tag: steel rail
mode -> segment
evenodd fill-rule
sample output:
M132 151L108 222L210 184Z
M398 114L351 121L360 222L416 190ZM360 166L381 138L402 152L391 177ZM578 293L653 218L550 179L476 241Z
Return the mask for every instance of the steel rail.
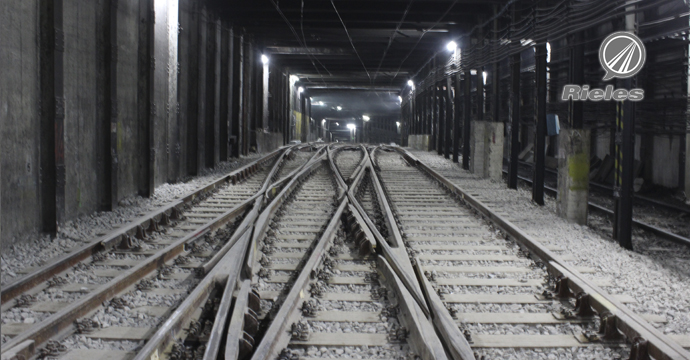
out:
M184 252L186 245L199 239L224 225L246 211L252 203L260 201L262 193L258 192L233 208L218 216L189 234L160 250L137 265L125 271L120 275L58 312L43 320L4 344L2 354L27 341L32 341L34 349L65 329L69 328L76 319L87 314L102 303L141 279L176 256ZM285 153L282 148L254 162L206 186L205 189L214 188L225 179L235 175L244 176L265 161L272 158L279 153L282 153L281 158L273 165L273 171L279 165ZM225 251L232 247L245 232L237 230L224 246ZM186 197L191 201L199 192L194 192ZM262 189L264 192L269 178L267 178ZM215 261L213 257L210 261Z
M218 216L208 223L199 227L196 231L172 243L135 266L127 270L107 283L102 285L89 294L31 327L25 332L13 338L4 344L2 353L27 340L33 340L36 348L65 329L71 326L75 320L86 315L106 301L155 270L184 251L186 245L199 239L224 225L244 212L260 194L257 194L236 207Z
M682 236L641 221L633 219L633 224L639 228L648 231L673 242L681 245L690 246L690 239ZM600 205L589 202L588 207L593 210L599 211L611 216L615 215L614 211ZM557 196L557 189L548 186L544 186L544 189L552 195ZM531 185L532 184L532 180L526 177L518 176L518 179ZM505 169L503 173L506 173Z
M646 341L649 354L657 360L676 359L690 359L690 352L686 351L678 344L663 334L612 296L586 278L572 266L568 264L559 256L551 251L524 232L511 222L494 212L487 206L418 159L406 150L396 146L392 148L406 158L409 163L418 167L462 199L463 202L487 218L525 247L534 255L543 261L552 274L561 275L566 279L562 284L570 289L574 294L583 292L589 295L590 306L596 310L600 315L607 312L615 316L615 327L631 342L640 339Z
M321 263L326 252L326 248L334 237L338 226L347 208L352 212L351 198L341 195L339 208L332 217L326 229L319 240L313 248L310 256L295 282L291 285L291 289L274 319L282 319L282 321L273 321L255 350L252 359L265 359L277 357L279 351L286 346L289 340L285 335L290 322L300 304L304 299L304 293L311 277ZM405 300L401 304L409 318L413 337L420 340L413 344L418 353L425 359L446 359L442 345L437 337L429 336L429 331L425 327L424 314L388 265L385 259L379 256L378 260L386 278L396 282L394 288L400 298ZM370 238L372 236L356 212L354 212L355 222ZM349 188L352 189L360 183L363 177L363 172L360 172ZM333 153L328 148L328 156L330 167L334 170ZM344 182L339 171L332 172L336 178L340 177L339 188ZM226 359L235 359L226 352ZM345 189L341 188L340 194L345 193ZM363 156L363 161L367 161L367 156Z
M437 294L422 272L419 259L416 256L412 262L416 279L420 285L429 310L429 315L439 336L443 339L447 347L452 358L456 360L476 360L470 345L465 337L459 329L457 325ZM381 201L390 206L389 201L378 178L376 179L381 189ZM390 225L398 228L398 224L392 214L388 219ZM403 239L399 230L392 235L400 237L396 240L400 243L404 244ZM371 164L375 163L374 154L378 147L371 154ZM375 172L374 167L372 167L372 172Z
M158 223L162 217L170 217L174 216L173 212L179 212L182 206L189 203L201 194L213 190L226 183L239 181L257 170L264 163L274 158L280 153L284 152L287 147L281 147L265 156L210 182L210 183L188 193L180 199L166 205L162 209L158 209L137 218L125 225L67 254L55 258L49 263L30 273L25 275L2 287L1 296L2 305L6 305L8 301L39 285L58 273L66 270L91 256L96 252L114 246L127 236L132 236L140 229L148 229L152 221Z
M674 211L681 212L686 214L690 214L690 208L686 208L672 204L667 203L657 200L648 197L643 195L637 194L633 194L634 199L664 208L669 211ZM613 188L610 186L601 183L590 181L589 185L600 189L613 192ZM524 161L519 161L520 164L529 167L535 166L532 163ZM557 175L558 171L548 168L544 169L549 173Z
M227 316L230 310L234 291L242 270L241 266L243 262L253 235L253 230L261 208L265 199L264 195L271 188L273 179L284 164L291 149L283 153L263 182L261 189L253 196L254 205L233 234L231 240L218 251L209 262L200 267L207 275L195 289L175 311L172 315L156 332L137 355L134 360L157 359L159 355L177 335L190 320L194 312L208 298L211 289L218 285L223 285L224 289L209 340L204 353L204 359L215 359L221 350L220 348L223 338ZM294 182L297 178L294 171L282 179L289 179ZM301 170L307 163L299 167Z

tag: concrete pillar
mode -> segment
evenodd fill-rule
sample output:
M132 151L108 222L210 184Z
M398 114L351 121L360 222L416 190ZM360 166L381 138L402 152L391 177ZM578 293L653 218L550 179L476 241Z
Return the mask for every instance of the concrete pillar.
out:
M485 169L485 177L497 181L502 181L503 171L504 134L504 123L500 122L485 122L485 146L485 158L486 163L484 167Z
M485 171L485 146L484 148L485 140L485 121L472 121L471 125L470 136L471 147L470 150L471 153L470 158L470 171L474 174L484 177Z
M589 170L590 166L589 162L590 156L590 131L581 129L562 129L559 135L558 174L558 202L557 209L560 216L572 222L583 225L587 224L588 204Z
M471 127L471 156L470 171L476 175L498 181L502 180L503 147L504 141L503 130L504 124L499 122L477 121L473 121Z

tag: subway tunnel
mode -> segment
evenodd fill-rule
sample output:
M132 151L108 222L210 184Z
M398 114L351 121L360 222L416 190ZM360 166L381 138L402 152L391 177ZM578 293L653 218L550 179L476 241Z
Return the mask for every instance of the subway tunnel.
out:
M5 0L0 5L0 107L1 129L0 242L2 250L3 360L24 358L217 359L421 358L425 359L540 358L535 349L572 349L571 358L689 358L688 291L667 289L662 283L687 285L690 236L690 8L686 0L72 0ZM595 313L601 326L599 341L551 338L552 348L526 332L523 339L496 324L544 324L558 329L540 335L560 336L567 319L579 329ZM500 261L504 258L545 273L545 284L513 268L452 279L468 261ZM513 294L525 308L487 319L476 314L490 312L472 286ZM659 307L651 294L618 302L607 297L631 292L649 264L669 271L649 287L663 290ZM576 299L596 293L607 294L585 298L568 315L528 320L518 314L560 297ZM445 243L471 215L476 217L463 236L482 230L472 244ZM588 278L591 269L604 273L613 263L624 264L612 274L630 281L615 289L610 279ZM536 305L522 297L525 286L558 287ZM348 302L322 289L342 294L348 286L361 306L350 310ZM308 254L292 268L274 252ZM165 306L141 298L147 292L172 301ZM359 286L375 295L362 301ZM608 313L617 314L610 335ZM615 339L621 348L603 353Z

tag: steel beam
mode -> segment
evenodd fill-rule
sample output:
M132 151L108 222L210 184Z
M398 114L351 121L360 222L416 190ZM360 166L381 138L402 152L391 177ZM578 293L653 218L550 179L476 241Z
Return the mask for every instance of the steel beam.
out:
M437 119L438 132L437 130L438 137L436 142L438 155L442 155L444 146L445 134L445 124L446 120L445 107L445 94L443 90L444 86L444 81L439 81L437 89L438 103L438 115Z
M105 16L106 20L105 29L106 36L105 57L105 68L106 72L105 81L105 108L106 116L105 120L106 126L105 146L106 152L104 155L106 163L104 176L105 190L104 206L106 211L111 211L117 207L118 203L118 160L117 137L118 122L117 91L117 18L118 0L111 0L108 2L109 14Z
M40 160L42 172L41 187L43 230L53 235L57 234L60 223L64 222L65 206L65 185L64 134L65 105L64 92L64 43L63 20L63 0L42 0L40 4L40 28L41 54L40 58L41 108L41 143Z
M461 97L461 74L458 70L455 75L455 92L454 103L455 109L454 114L453 137L453 141L452 160L455 164L459 162L459 152L460 148L459 143L460 139L461 119L461 103L460 105Z
M517 189L518 175L518 154L520 150L519 138L520 122L520 75L521 59L519 53L511 56L511 64L510 111L509 120L511 140L510 141L510 155L508 181L508 188Z
M571 36L570 40L572 44L571 50L570 73L570 80L569 84L584 84L584 45L581 31ZM573 129L583 129L583 101L575 101L571 99L569 101L569 118L570 124Z
M545 158L546 136L546 106L547 96L546 89L547 67L547 53L545 44L535 45L535 66L536 88L535 111L535 118L536 130L534 151L535 165L533 168L533 189L532 198L538 205L544 205Z
M632 217L633 201L634 159L635 135L634 131L635 123L635 109L634 102L630 101L624 101L618 104L616 144L616 159L615 163L616 179L616 184L614 187L614 197L616 197L615 219L616 223L614 236L622 247L632 250L632 227L633 221ZM629 89L633 88L635 83L631 78L621 80L623 88Z
M139 65L140 73L139 79L138 100L143 103L144 107L139 120L144 130L144 155L143 160L146 164L145 168L146 174L142 195L149 197L153 196L155 188L155 162L156 158L155 147L155 116L157 111L154 99L155 76L154 35L155 24L154 11L154 0L144 0L139 3L139 16L141 20L139 27Z
M277 46L269 46L264 49L264 53L274 55L295 55L318 56L324 56L343 55L348 56L353 55L352 49L346 48L313 47L299 47Z
M445 127L444 134L445 132L444 149L444 157L448 159L450 156L451 143L452 139L451 131L453 119L453 98L452 81L452 77L448 76L446 79L446 97L445 102L446 106L445 113Z
M462 136L463 143L462 154L462 168L469 171L470 165L470 138L471 116L471 74L470 69L466 69L465 73L463 98L464 102L463 117L464 120Z

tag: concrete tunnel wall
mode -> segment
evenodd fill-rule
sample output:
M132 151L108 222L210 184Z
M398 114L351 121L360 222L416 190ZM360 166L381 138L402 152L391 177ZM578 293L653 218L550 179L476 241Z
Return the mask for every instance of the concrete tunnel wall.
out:
M63 223L83 215L112 208L109 191L115 196L114 203L135 194L147 195L154 187L167 182L174 182L233 157L245 154L252 148L267 152L283 144L279 131L268 132L257 139L240 130L257 128L251 122L262 119L248 110L255 105L257 92L233 79L233 72L262 70L259 66L249 67L256 54L248 36L234 36L244 31L234 29L196 0L152 0L155 22L147 22L147 1L131 0L90 1L78 0L62 0L64 44L63 72L64 82L64 129L62 134L64 161L64 207L60 218ZM42 37L46 32L45 17L54 15L51 0L26 0L0 2L0 82L1 152L1 192L0 241L3 248L23 239L24 235L50 229L51 217L46 215L46 193L43 187L52 180L41 167L41 160L51 156L47 140L45 113L53 110L42 105L45 77L46 49L42 49ZM116 32L112 58L115 66L113 106L118 121L111 123L107 90L111 72L106 59L112 42L107 27L114 18ZM116 153L115 191L108 188L110 157L113 148ZM152 44L146 36L149 28L154 28ZM149 180L149 159L153 159L152 176ZM240 96L243 91L243 105L233 104ZM108 140L112 132L116 135L111 148ZM154 82L147 88L147 76Z

